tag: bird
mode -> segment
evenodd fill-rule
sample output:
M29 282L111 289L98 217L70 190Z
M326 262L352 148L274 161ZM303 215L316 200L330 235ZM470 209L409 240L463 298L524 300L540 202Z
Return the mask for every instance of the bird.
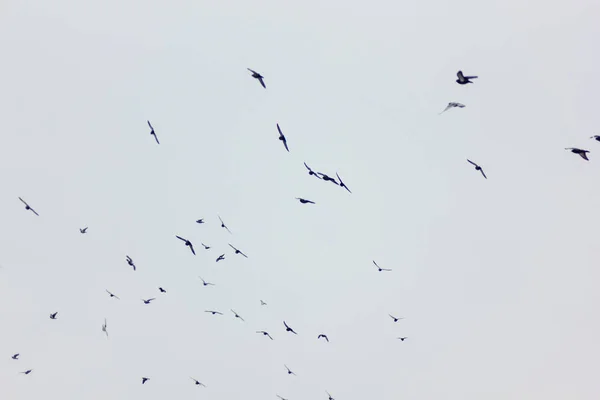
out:
M324 338L328 343L329 341L329 340L327 336L328 335L323 334L319 334L317 338L317 339Z
M132 266L133 270L136 271L136 267L134 263L133 262L133 261L130 256L126 255L126 260L128 264L128 265Z
M445 109L441 112L438 114L441 114L452 108L464 108L465 106L466 105L456 102L449 102Z
M379 272L386 271L392 271L391 269L387 269L379 267L377 263L373 260L373 263L377 268Z
M334 399L329 392L326 391L326 393L328 396L328 400L334 400Z
M282 141L284 145L286 150L289 152L289 147L288 149L287 141L280 128L279 124L277 122L277 127L279 134L279 140L281 140Z
M584 159L588 161L590 161L589 160L586 153L589 153L589 151L576 148L564 148L567 150L571 150L571 152L579 155Z
M153 127L152 126L150 122L151 121L147 121L148 124L151 129L151 130L150 134L153 135L158 145L159 144L160 144Z
M142 384L144 384L151 378L144 377L142 377Z
M106 335L108 339L109 334L108 336L107 327L107 322L105 317L104 324L102 326L102 330Z
M225 254L223 254L219 256L216 260L216 262L218 262L225 259Z
M162 293L166 293L166 290L164 288L160 287L158 287L159 291Z
M316 203L310 200L309 200L302 198L297 198L299 197L295 198L301 202L299 203L305 204L309 203L310 204L316 204Z
M206 245L202 243L201 244L204 248L206 250L210 249L211 247Z
M260 300L261 306L264 306L268 304L262 300Z
M230 244L229 245L233 250L234 248L235 254L240 254L246 258L248 258L247 255L246 255L241 251Z
M50 319L55 319L53 320L57 319L57 316L58 312L55 312L50 314Z
M32 369L27 370L20 373L27 375L31 373L32 371Z
M266 86L264 82L264 78L262 75L255 71L249 68L247 68L251 73L252 71L252 77L257 79L264 88L266 89Z
M333 178L332 178L325 174L320 172L317 172L324 181L329 181L337 185L339 185L337 181Z
M221 223L221 227L225 229L231 234L231 231L229 229L224 223L220 216L218 216Z
M234 314L235 318L238 318L242 320L242 321L246 321L232 309L231 310Z
M205 223L204 222L204 220L203 219L200 219L196 220L196 223L201 224Z
M286 366L288 365L284 365L284 366L287 370L288 375L297 375Z
M589 137L595 139L596 141L600 141L600 135L595 135L591 137Z
M145 304L150 304L151 302L151 301L155 300L155 298L151 298L146 300L142 299L141 299L144 303Z
M481 172L481 173L486 180L487 178L487 177L484 172L482 168L478 165L470 160L467 159L467 160L470 164L474 165L476 170Z
M215 284L208 282L206 282L203 278L199 277L202 280L203 286L207 286L211 285L214 286Z
M408 338L406 337L400 337L396 338L402 340L400 341L404 341Z
M284 320L283 323L285 327L287 332L292 332L292 333L297 335L297 334L291 327L290 328Z
M185 242L185 246L189 247L192 253L195 255L195 251L193 247L193 245L190 241L186 239L176 235L176 238L180 239L180 240Z
M464 76L462 71L458 71L457 73L458 79L457 78L456 82L462 85L470 83L474 83L469 80L478 78L478 76Z
M309 173L309 175L315 176L316 178L321 179L321 177L310 168L306 163L307 162L304 162L304 166L308 169Z
M195 385L200 386L206 387L206 385L205 385L194 378L190 377L195 383Z
M20 354L21 353L18 353L14 354L11 358L14 360L18 360L18 358Z
M207 310L204 312L211 313L213 315L219 314L217 315L223 315L222 313L217 311L211 310Z
M350 193L353 193L350 190L345 184L342 180L338 173L336 171L336 175L339 181L339 185L344 188Z
M26 202L20 197L18 197L21 202L25 204L25 209L28 210L32 211L36 216L40 216L39 215L34 209L29 206L27 202Z
M87 233L87 231L88 227L86 227L82 229L81 228L79 229L81 234L83 234Z
M109 295L112 298L120 299L120 298L106 289L105 290Z
M403 317L399 318L395 317L390 314L387 314L394 320L392 321L397 322L401 319L403 319Z
M277 394L276 396L281 400L289 400Z
M269 337L272 341L273 339L268 332L264 331L256 331L256 333L259 333L264 334L262 335Z

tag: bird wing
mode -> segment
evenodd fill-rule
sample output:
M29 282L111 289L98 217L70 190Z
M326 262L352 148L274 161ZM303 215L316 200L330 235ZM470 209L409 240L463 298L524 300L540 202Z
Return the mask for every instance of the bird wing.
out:
M244 254L244 253L240 251L240 254L246 258L248 258L248 256Z
M465 106L464 104L460 103L454 103L455 107L464 108Z
M265 84L262 76L260 76L256 79L258 79L262 86L266 89L266 85Z
M465 76L464 78L463 72L459 70L457 73L457 75L460 80L464 80Z
M382 268L383 271L392 271L392 269L388 269Z
M474 79L478 78L478 76L467 76L466 79Z
M584 159L589 161L588 157L587 156L586 152L582 152L578 154Z
M193 247L193 243L192 245L190 241L190 248L193 254L196 255L194 248Z
M312 170L304 161L304 165L307 169L308 170L311 172L312 172Z
M373 264L378 268L380 268L377 263L373 260Z
M18 197L21 202L27 206L28 206L27 202L26 202L20 197Z
M287 329L292 329L290 328L289 327L285 321L283 321L284 325L286 328Z
M445 112L449 109L453 107L452 103L449 103L443 111L438 114L441 114Z
M315 204L315 202L308 200L305 201L312 204Z
M479 166L477 164L468 159L467 160L468 162L476 167Z
M487 177L483 170L484 169L480 169L481 172L484 178L487 179Z
M158 145L159 144L161 143L159 141L156 134L154 132L153 134Z
M30 207L30 209L36 216L40 216L39 215L34 209Z
M249 68L247 68L248 70L254 74L257 74L257 72Z
M229 245L230 247L236 251L239 250L230 244Z
M154 298L150 298L152 299L148 299L148 302L150 302L156 299Z
M282 136L284 136L282 132L278 123L276 124L279 134Z
M284 146L289 153L289 148L287 144L287 141L284 135L283 138L283 142Z
M187 240L183 238L177 235L176 234L176 238L177 238L185 242Z
M147 122L149 126L153 131L154 129L149 120Z

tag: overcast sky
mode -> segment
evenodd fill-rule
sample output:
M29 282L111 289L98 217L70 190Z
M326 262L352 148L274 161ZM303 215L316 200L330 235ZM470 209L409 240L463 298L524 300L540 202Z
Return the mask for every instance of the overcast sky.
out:
M300 1L51 1L0 1L1 86L0 212L0 398L13 400L188 399L327 399L326 390L337 400L361 399L530 400L597 399L600 383L597 377L600 342L598 236L600 193L600 144L588 137L600 133L598 118L600 6L596 0L560 1ZM353 193L308 175L303 163L330 175L339 173ZM455 83L457 70L480 77L465 87ZM563 148L578 147L591 150L589 163ZM246 68L262 72L268 89L263 89ZM290 154L277 138L276 122L287 136ZM194 256L174 235L191 239L198 255ZM467 106L437 115L452 100ZM480 163L489 179L485 180L465 159ZM26 199L40 216L25 210L18 197ZM228 242L244 251L249 259L233 254ZM149 134L148 119L153 123L160 145ZM127 254L137 263L135 273L124 260ZM394 271L378 273L371 260ZM299 334L284 332L283 319ZM317 204L300 204L295 197L311 199ZM219 227L219 214L233 233ZM316 338L321 332L329 336L330 344ZM100 330L105 317L110 338ZM211 308L225 313L221 316L204 313ZM196 388L190 375L208 386ZM266 329L274 341L255 333ZM199 275L216 286L203 287ZM388 314L406 318L394 324ZM284 363L298 375L288 377ZM140 300L157 297L149 306ZM106 288L121 298L109 298ZM246 320L235 319L231 308Z

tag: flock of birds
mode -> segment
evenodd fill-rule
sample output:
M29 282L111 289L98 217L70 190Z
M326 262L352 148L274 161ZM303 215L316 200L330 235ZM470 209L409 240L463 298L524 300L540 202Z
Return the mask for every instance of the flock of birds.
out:
M330 182L339 187L345 189L348 193L352 193L348 186L344 183L338 173L333 177L321 172L316 172L304 162L309 175L326 182ZM461 85L472 83L479 76L465 76L462 71L458 71L456 82ZM196 255L194 244L188 239L175 234L176 239L180 240L189 249L192 254ZM282 143L286 151L290 151L286 137L277 123L278 138ZM587 150L577 148L564 148L588 161ZM266 89L265 79L260 73L248 68L254 78ZM456 102L450 102L439 115L453 108L464 108L466 105ZM228 242L233 254L249 258L246 254ZM39 216L38 212L22 198L18 197L25 206L26 210L31 211L34 215ZM286 333L299 335L284 319L283 324ZM487 179L486 175L482 167L471 160L466 160ZM125 262L136 272L137 268L132 258L126 254ZM264 336L270 340L274 340L273 336L267 331L257 329L256 333ZM147 121L150 131L157 144L161 144L151 123ZM373 264L378 272L389 272L393 269L380 267L374 259ZM221 217L217 215L220 223L220 227L228 232L232 233ZM328 343L330 339L325 333L319 333L316 338ZM299 197L295 198L302 204L316 204L314 201ZM102 332L109 338L106 317L101 327ZM204 383L195 378L190 377L195 386L206 387ZM225 315L219 310L205 310L205 312L214 315ZM404 318L388 314L395 324ZM240 320L245 321L235 310L231 309L233 317ZM146 305L157 299L154 297L140 300ZM112 298L120 300L118 296L105 288L106 293ZM219 262L225 260L226 253L218 255L215 261ZM215 284L207 281L200 277L203 286L214 286ZM58 311L49 314L49 318L55 321L58 317ZM142 375L140 384L146 384L151 378ZM285 363L284 366L288 375L296 375ZM25 375L32 374L33 368L19 372ZM11 358L16 361L20 358L20 353L14 353ZM78 229L81 234L87 234L88 227ZM158 287L159 293L164 294L168 293L164 288ZM210 250L211 246L201 243L204 250ZM600 142L600 134L590 137ZM204 219L199 219L195 222L201 225L205 223ZM329 400L334 400L331 394L325 390ZM403 342L408 338L404 336L396 338ZM267 306L266 302L260 300L260 306ZM288 400L277 394L276 396L282 400Z

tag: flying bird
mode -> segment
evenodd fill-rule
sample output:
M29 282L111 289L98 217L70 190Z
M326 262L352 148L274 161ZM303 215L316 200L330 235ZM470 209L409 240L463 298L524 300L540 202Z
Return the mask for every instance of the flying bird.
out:
M57 319L57 316L58 312L55 312L50 314L50 319Z
M203 219L200 219L196 220L196 223L201 224L205 223L204 222L204 220Z
M473 162L472 161L467 159L467 160L470 164L474 165L476 170L481 172L481 173L486 180L487 178L487 177L484 172L482 168L477 164Z
M160 287L158 288L161 293L166 293L166 290L164 288Z
M40 216L39 215L34 209L29 206L27 202L26 202L20 197L18 197L21 202L25 204L25 209L28 210L32 211L36 216Z
M102 326L102 330L106 335L108 339L109 334L108 336L107 327L107 322L105 317L104 324Z
M150 122L151 121L147 121L148 124L151 130L150 134L153 135L158 145L159 144L160 144L153 127L152 126Z
M32 371L32 369L27 370L20 373L27 375L31 373Z
M256 331L256 333L259 333L264 334L262 335L269 337L272 341L273 339L268 332L264 331Z
M317 338L317 339L324 338L328 343L329 341L329 340L327 336L328 335L323 334L319 334Z
M230 243L229 245L233 250L234 248L235 254L240 254L246 258L248 258L247 255L246 255L238 249L233 246Z
M445 109L441 112L438 114L441 114L452 108L464 108L465 106L466 105L456 102L449 102Z
M401 319L405 319L403 317L399 318L395 317L390 314L387 314L394 320L392 321L397 322Z
M344 188L350 193L353 193L350 190L345 184L342 180L338 173L336 171L336 175L339 181L339 185Z
M88 227L86 227L82 229L81 228L79 229L81 234L83 234L87 233L87 231Z
M193 247L193 245L190 241L186 239L176 235L176 238L180 239L181 241L185 242L185 246L189 247L192 253L195 255L195 251Z
M151 378L142 377L142 384L144 384Z
M457 78L456 82L462 85L470 83L474 83L469 80L478 78L478 76L464 76L462 71L458 71L457 73L458 79Z
M309 173L309 175L315 176L316 178L321 179L319 175L316 173L304 162L304 166L308 169Z
M210 249L211 247L206 245L202 243L201 244L204 248L206 250Z
M206 385L205 385L194 378L190 377L195 383L195 385L200 386L206 387Z
M136 271L136 267L133 261L130 256L126 255L126 260L128 264L128 265L132 266L133 270Z
M261 306L264 306L268 304L262 300L260 300Z
M316 204L316 203L310 200L309 200L302 198L295 198L301 202L299 203L305 204L309 203L310 204Z
M218 216L219 219L221 223L221 227L225 229L231 234L231 231L229 229L224 223L220 216Z
M402 340L400 341L404 341L408 338L406 337L400 337L396 338Z
M287 332L292 332L292 333L297 335L297 334L291 327L290 328L284 320L283 323L285 327Z
M225 254L223 254L219 256L216 260L216 262L218 262L225 259Z
M141 299L144 303L145 304L150 304L151 302L151 301L155 300L155 298L151 298L146 300L142 299Z
M334 400L334 399L329 392L326 391L326 393L328 396L328 400Z
M595 135L591 137L589 137L595 139L596 141L600 141L600 135Z
M317 172L324 181L329 181L337 185L339 185L337 181L333 178L332 178L325 174L320 172Z
M219 314L217 315L223 315L222 313L217 311L211 310L207 310L204 312L211 313L213 315Z
M289 152L289 147L288 149L287 141L280 128L279 124L277 122L277 127L279 134L279 141L280 139L283 143L287 151Z
M215 284L208 282L206 282L203 278L199 277L202 281L203 285L206 286L210 285L214 286Z
M231 310L234 314L236 319L237 318L238 318L242 320L242 321L246 321L232 309Z
M286 366L288 365L284 365L284 366L287 370L288 375L292 374L293 375L297 375Z
M255 71L249 68L247 68L251 73L252 71L252 77L258 80L262 86L266 89L266 86L264 82L264 78L262 75Z
M588 161L589 161L588 156L587 158L587 153L589 153L589 151L576 148L564 148L567 150L571 150L571 152L579 155L584 159Z
M120 299L120 298L106 289L105 290L109 295L112 298Z
M276 396L281 400L289 400L277 394Z
M379 272L386 271L392 271L391 269L387 269L379 267L377 263L373 260L373 264L375 265Z
M15 354L11 357L13 360L18 360L18 358L20 354L19 353L17 353Z

